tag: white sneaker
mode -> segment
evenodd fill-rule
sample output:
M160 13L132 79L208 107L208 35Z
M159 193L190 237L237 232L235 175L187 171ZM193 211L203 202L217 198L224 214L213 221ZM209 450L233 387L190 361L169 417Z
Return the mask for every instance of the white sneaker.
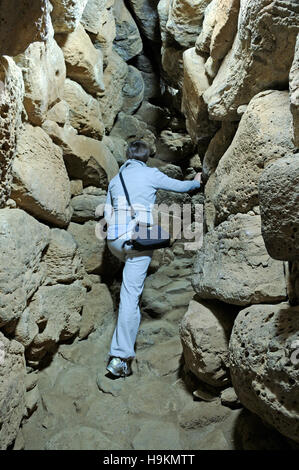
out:
M128 376L132 374L132 371L129 363L127 360L116 357L115 357L113 358L112 358L108 365L106 369L115 376L119 377L123 377Z

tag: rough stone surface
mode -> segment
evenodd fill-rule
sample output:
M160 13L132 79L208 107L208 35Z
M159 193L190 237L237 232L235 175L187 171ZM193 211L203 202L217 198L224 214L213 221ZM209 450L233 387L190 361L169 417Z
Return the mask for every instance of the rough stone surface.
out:
M142 42L138 28L132 16L126 7L123 0L119 0L115 2L113 7L116 25L116 36L114 42L114 47L118 54L126 61L130 60L141 52L143 48Z
M88 0L83 13L81 20L82 25L84 26L85 30L91 33L97 34L101 30L102 24L102 17L106 10L107 4L107 0Z
M69 117L70 124L81 134L100 139L104 134L105 130L103 122L102 122L100 106L97 100L85 92L83 88L77 83L69 79L66 79L64 87L64 100L68 103L70 112ZM48 119L53 120L50 116Z
M259 305L248 307L240 312L235 322L230 341L230 367L233 384L240 401L250 410L258 415L284 435L299 443L299 426L297 401L298 397L298 319L299 307L290 307L288 302L276 305Z
M78 449L103 450L111 449L228 450L238 449L285 450L298 447L292 436L298 436L298 411L297 396L299 272L297 233L298 79L297 2L293 0L34 0L1 1L0 120L0 328L10 343L4 352L0 332L0 447L18 450ZM122 266L101 237L102 211L108 184L124 161L128 142L145 138L156 157L147 163L180 180L192 180L197 172L203 171L201 191L186 194L158 190L156 202L162 225L165 221L166 204L182 209L182 204L191 204L189 230L181 234L181 215L171 214L173 247L154 251L140 305L142 316L136 343L136 360L132 361L133 374L125 379L111 380L106 369L109 348L117 319ZM17 357L27 365L27 377L10 382L16 362L4 364L5 380L1 380L1 361L12 344L19 344ZM231 360L238 396L230 385L228 342L233 321L238 327ZM244 308L249 312L240 328L236 315ZM18 179L14 178L11 198L11 176L17 167ZM46 222L44 226L17 206ZM188 239L189 232L196 233L195 244ZM263 218L263 241L260 214Z
M120 167L126 160L126 150L128 145L126 141L122 138L117 136L105 136L103 139L103 143L107 146L117 162Z
M202 168L203 176L206 179L215 171L219 162L221 158L225 153L232 141L236 131L236 124L234 123L222 121L222 126L219 130L211 140L209 144L208 148L204 156Z
M143 101L140 107L135 115L138 119L140 119L146 123L151 131L154 132L157 130L162 130L166 127L170 120L170 115L163 108L154 105L147 101Z
M112 8L108 8L100 12L102 13L97 17L97 26L98 32L95 34L89 33L89 34L96 49L100 49L103 55L103 63L105 68L109 62L113 49L113 42L116 36L116 27L114 15Z
M0 325L2 326L11 321L20 317L26 306L30 298L42 283L46 275L44 263L41 262L42 254L49 241L49 228L41 224L25 212L19 209L0 209L0 225L1 229L0 244L1 248L0 279L1 292L0 315Z
M70 339L79 331L81 319L81 312L85 300L86 290L78 280L69 285L58 284L53 286L44 286L40 287L33 297L29 306L30 312L37 324L42 327L42 331L35 336L27 354L27 355L33 366L33 361L39 361L44 357L46 353L51 351L59 341L64 341Z
M22 0L1 0L1 9L0 20L1 24L0 39L0 49L1 55L15 56L21 53L33 42L40 41L44 41L48 38L52 31L50 16L50 3L46 0L34 0L30 1ZM16 30L18 33L16 36Z
M163 77L169 85L177 89L181 90L183 86L184 75L184 71L183 54L184 50L169 46L163 46L161 49L161 54L163 73Z
M128 114L132 114L138 109L142 102L144 97L144 83L142 75L140 71L134 67L130 65L128 68L128 74L123 89L123 102L122 111Z
M202 248L197 255L195 263L195 274L193 280L194 288L201 298L210 299L214 298L237 305L247 305L251 303L270 303L274 301L284 300L286 296L286 285L284 274L283 263L272 259L267 252L261 233L260 215L236 214L205 235Z
M46 270L47 276L45 282L46 285L52 285L58 283L69 283L83 277L83 268L81 259L78 253L78 248L74 239L70 233L65 230L53 228L50 232L50 242L43 259L44 259L46 266Z
M183 56L184 64L184 78L183 91L182 110L186 117L186 127L192 139L196 142L201 138L212 136L216 130L216 125L208 119L207 107L203 99L204 92L208 89L209 85L208 79L205 73L204 64L204 59L196 53L195 47L185 51Z
M259 94L252 99L243 116L232 143L221 159L215 172L215 189L212 199L216 209L216 218L218 223L225 219L230 214L235 214L239 212L245 213L258 204L258 183L260 175L264 168L270 161L294 153L294 148L292 141L292 117L290 111L288 93L283 91L267 91Z
M83 308L79 334L80 339L86 338L91 332L97 329L101 329L104 331L107 325L113 317L113 301L108 288L105 284L99 283L93 285L90 292L87 293L86 301Z
M222 120L237 120L237 109L240 105L247 104L254 95L264 90L279 87L285 87L288 80L289 71L293 60L293 54L298 28L297 16L298 12L298 7L294 1L279 1L263 0L259 2L252 0L241 0L237 34L234 41L232 48L225 58L212 85L204 94L204 99L208 105L209 114L213 119Z
M84 222L90 220L96 219L96 212L95 214L96 209L99 205L104 206L106 199L106 195L99 195L101 196L84 194L82 195L76 196L72 199L71 203L73 210L72 221L77 222Z
M70 182L71 192L71 197L81 195L83 192L83 184L82 180L78 179L76 180L71 180Z
M46 120L50 120L55 122L59 125L62 126L67 123L69 123L69 116L70 110L69 106L67 102L63 100L61 100L53 106L48 111L46 115Z
M19 55L16 59L18 65L22 68L25 87L25 92L24 105L30 121L36 126L40 126L45 119L48 109L52 107L57 101L63 97L63 91L64 81L66 77L66 69L63 54L55 40L52 38L45 42L35 42L30 45L23 54Z
M156 139L154 134L148 129L146 124L133 116L120 112L113 128L110 135L113 137L120 137L125 140L130 141L139 140L143 140L147 142L151 149L151 153L155 153L156 148L155 143Z
M179 432L177 428L172 423L166 422L162 422L159 420L152 420L143 425L137 435L134 439L132 443L133 449L138 450L142 449L145 450L151 450L155 449L160 450L180 450L181 448L179 437ZM148 436L151 435L151 439L149 442Z
M178 246L173 254L170 254L170 259L160 266L158 270L153 274L148 276L146 280L142 298L142 305L145 311L149 312L154 317L161 317L165 318L181 319L186 310L188 305L194 294L191 282L192 256L184 258L183 253L183 246Z
M52 0L53 10L51 15L54 29L56 33L70 33L74 31L78 26L84 10L88 1L89 0Z
M3 207L10 195L11 178L11 169L16 150L16 140L19 127L21 123L21 114L23 107L24 85L21 70L17 67L12 59L8 57L2 57L0 61L0 124L1 134L0 143L1 147L0 154L0 207Z
M289 84L290 90L290 96L291 110L293 117L293 123L294 143L297 148L299 148L299 34L298 34L296 43L294 59L292 65L289 78L290 80Z
M227 306L216 302L208 302L191 300L187 311L180 325L180 335L183 347L184 357L186 366L190 370L201 380L213 386L221 387L230 382L229 371L228 343L233 323L234 316Z
M225 56L232 46L234 37L237 31L238 14L239 12L240 0L213 0L206 9L202 30L196 42L196 48L199 52L208 53L215 60L220 60Z
M242 406L239 400L233 387L229 387L222 391L220 395L221 397L221 402L223 405L233 409L242 407Z
M79 252L82 258L83 263L87 273L99 273L103 272L105 268L104 262L105 241L97 238L95 233L96 221L88 221L81 225L76 223L71 222L69 225L68 230L73 236L78 244Z
M43 128L51 137L55 143L63 148L64 160L69 176L76 179L82 179L84 186L100 186L106 189L109 182L118 171L118 166L116 161L111 153L104 143L94 139L81 135L77 135L76 131L70 126L65 125L63 129L51 121L45 121Z
M190 154L194 153L194 145L189 135L184 133L174 132L169 130L165 130L161 132L159 140L157 142L157 152L161 160L172 162L179 162L187 159L187 157L190 157Z
M22 419L25 412L25 394L26 390L25 383L26 370L23 345L14 340L8 340L0 331L0 409L0 449L4 450L11 445L16 437Z
M196 2L189 0L173 0L170 4L168 20L167 19L166 28L167 32L183 47L187 48L193 46L200 31L205 10L211 0L200 0Z
M133 11L139 26L142 32L145 36L148 39L155 42L159 42L160 41L158 16L157 7L159 0L129 0L129 4Z
M70 184L64 163L61 149L55 145L45 132L40 128L26 124L19 136L17 150L17 155L14 161L12 171L13 176L12 191L11 195L18 205L38 218L52 223L59 226L66 226L70 220L72 211L70 205Z
M115 119L122 107L123 103L123 90L128 72L128 67L125 61L114 51L113 51L109 59L109 62L104 72L104 77L105 93L99 98L99 102L102 114L102 118L106 128L109 132L112 129Z
M299 200L298 196L299 192L299 153L293 156L281 158L276 161L269 164L264 171L261 176L259 184L259 195L261 211L262 225L262 233L267 250L271 256L276 259L294 261L299 259Z
M57 41L63 52L66 64L67 72L68 77L80 83L87 92L96 95L103 92L105 88L103 77L103 57L101 51L95 48L90 38L80 23L75 31L67 35L57 35Z

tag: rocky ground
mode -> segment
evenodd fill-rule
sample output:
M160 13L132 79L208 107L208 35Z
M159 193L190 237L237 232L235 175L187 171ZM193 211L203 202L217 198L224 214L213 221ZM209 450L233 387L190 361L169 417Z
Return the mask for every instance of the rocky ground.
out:
M0 449L87 449L292 449L299 445L298 367L299 251L299 153L299 47L298 2L291 0L37 0L2 0L0 10L0 376ZM108 184L123 163L128 142L138 139L146 140L154 157L148 162L175 179L191 179L202 170L202 190L196 194L157 193L157 204L190 204L190 226L199 238L194 251L184 249L184 240L177 241L172 249L158 250L153 257L142 298L143 319L137 345L137 358L131 378L112 380L105 376L106 355L116 318L121 272L120 263L108 252L105 242L95 235L102 213L95 210L105 202Z
M35 449L88 449L92 450L119 449L216 450L223 449L291 449L290 444L272 429L268 428L256 417L249 416L238 400L233 389L229 386L220 392L205 385L184 369L182 351L177 322L170 317L166 319L143 319L137 345L137 359L133 364L133 375L127 378L111 379L105 369L108 346L114 322L112 316L106 328L92 333L87 340L77 341L70 345L61 345L51 364L41 372L28 374L32 381L37 381L38 393L38 408L23 425L17 437L14 448ZM213 401L207 403L199 398L204 393ZM96 382L97 376L99 389Z

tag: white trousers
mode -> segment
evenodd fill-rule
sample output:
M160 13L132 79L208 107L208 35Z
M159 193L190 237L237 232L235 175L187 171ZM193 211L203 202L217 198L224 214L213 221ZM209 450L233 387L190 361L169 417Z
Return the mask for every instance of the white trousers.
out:
M141 252L135 250L125 242L130 239L130 233L127 233L116 239L112 240L107 240L108 247L112 254L121 260L125 262L123 272L117 325L114 332L109 353L110 357L119 357L125 359L131 359L135 357L135 352L134 347L139 327L141 316L139 306L139 301L143 290L147 272L153 254L152 250Z

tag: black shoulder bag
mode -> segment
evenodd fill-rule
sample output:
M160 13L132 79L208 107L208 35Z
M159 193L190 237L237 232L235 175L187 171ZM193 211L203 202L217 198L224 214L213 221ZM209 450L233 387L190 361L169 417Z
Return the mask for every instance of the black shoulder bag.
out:
M170 234L166 231L160 226L156 224L154 225L137 222L133 236L132 235L131 243L135 250L139 251L152 250L168 247L171 245ZM123 177L122 172L119 172L119 176L122 184L127 201L131 211L132 219L136 218L136 214L131 204L128 192Z

